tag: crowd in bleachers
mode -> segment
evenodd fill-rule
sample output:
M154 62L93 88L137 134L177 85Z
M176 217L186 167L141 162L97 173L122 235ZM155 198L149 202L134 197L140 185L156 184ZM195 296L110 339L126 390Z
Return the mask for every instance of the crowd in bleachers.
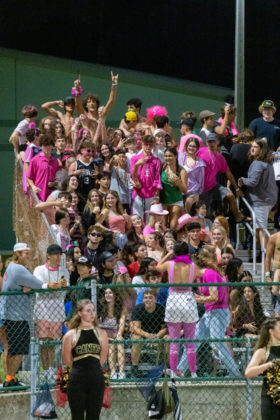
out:
M48 247L44 264L35 268L33 275L25 273L19 280L16 264L25 267L32 251L26 243L17 244L2 281L2 291L47 288L55 289L68 285L86 285L85 289L38 294L35 307L36 338L58 340L74 313L78 300L91 297L90 281L115 286L99 289L97 303L98 325L106 331L110 340L108 363L112 378L125 378L125 345L114 344L112 340L147 338L213 338L257 336L261 324L268 314L262 308L258 289L253 286L227 287L169 288L162 283L193 283L250 282L254 280L252 274L244 269L242 260L236 257L236 225L245 226L243 248L252 250L252 235L246 226L252 223L252 216L240 199L244 196L248 199L256 215L258 250L270 216L278 229L278 189L273 162L280 146L280 121L275 116L276 109L272 100L264 100L259 107L260 116L252 121L245 130L239 131L234 121L236 112L232 98L227 98L219 115L212 111L202 109L198 117L191 111L183 110L178 119L179 137L169 123L168 106L155 105L143 112L141 98L132 98L127 101L127 110L120 118L119 127L109 128L105 121L116 103L118 76L111 73L112 84L108 103L102 107L97 94L84 95L80 80L76 80L69 96L42 104L42 108L48 115L39 122L37 106L25 105L22 110L23 118L10 136L10 143L14 146L16 158L23 165L23 194L36 194L39 200L36 209L45 213L56 243ZM23 355L28 352L28 308L25 314L11 310L11 297L2 295L0 341L4 349L5 386L17 385L16 373ZM172 343L169 350L171 375L183 377L186 371L196 378L199 344L187 343L184 350L176 343ZM229 375L240 375L232 350L222 342L212 346L213 368L217 360L225 365ZM270 260L279 261L278 234L274 233L267 244L266 277L270 281L276 267L275 279L279 280L279 270ZM46 378L53 377L54 350L50 345L40 353ZM133 344L131 352L132 376L140 376L141 345ZM273 286L275 313L280 314L279 287ZM117 288L118 284L143 284L143 287ZM66 267L61 266L61 253L66 253ZM236 198L240 198L239 209Z

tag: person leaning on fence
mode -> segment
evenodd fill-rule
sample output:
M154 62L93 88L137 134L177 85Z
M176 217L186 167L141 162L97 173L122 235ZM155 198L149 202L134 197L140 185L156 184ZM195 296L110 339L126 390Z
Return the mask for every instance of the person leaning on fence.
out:
M250 378L266 374L268 368L273 368L275 360L280 358L280 318L270 318L265 320L261 327L260 336L259 340L256 346L256 350L245 371L246 378ZM268 386L264 379L263 383L261 397L261 410L262 420L279 420L280 416L280 406L273 404L271 396L267 394ZM274 389L278 392L278 386Z
M152 289L146 289L143 294L143 304L136 305L132 314L132 318L133 324L132 329L133 333L131 338L134 340L141 339L157 339L166 337L167 333L166 325L164 319L165 308L163 306L156 303L156 291ZM132 376L135 377L139 376L138 366L139 364L141 349L141 344L134 343L132 346L131 359L132 357Z
M35 307L34 309L36 321L36 336L41 340L60 340L62 333L62 324L65 318L65 311L64 306L65 292L54 292L52 293L43 293L37 294ZM59 245L53 244L47 248L47 260L44 265L38 266L34 269L34 276L38 278L44 284L51 283L53 288L65 287L65 286L69 285L69 274L67 270L60 265L61 259L62 249ZM44 376L49 382L53 382L55 371L54 367L55 349L51 344L41 346L41 354L42 364L44 371Z
M102 366L106 362L108 351L108 338L106 332L98 328L98 323L96 315L96 310L92 302L85 298L77 303L76 313L69 323L69 331L64 335L62 351L64 363L71 369L69 377L67 393L71 412L72 420L84 420L86 412L86 419L98 420L100 415L105 387Z
M32 318L30 307L30 300L29 296L19 292L25 292L34 289L48 288L52 289L57 286L50 282L44 283L33 275L25 268L31 256L30 249L26 243L15 243L13 251L13 256L6 261L7 268L3 277L2 292L15 291L20 293L17 295L7 295L3 296L3 322L8 341L7 368L5 372L6 377L3 387L16 386L19 384L16 378L16 372L21 364L23 355L28 354L29 350L30 338L29 322Z
M171 339L179 339L181 335L181 329L183 329L185 339L193 339L195 335L196 323L199 319L198 315L197 304L191 287L172 287L170 289L165 312L165 320L167 323L169 335ZM162 272L168 272L168 280L170 284L179 283L191 283L195 280L196 272L196 266L190 259L188 252L188 245L184 242L175 242L174 251L169 252L158 264L156 270ZM172 376L176 376L180 349L180 343L174 343L172 342L170 346L170 365ZM196 378L196 355L194 343L189 342L185 344L191 376ZM169 260L175 253L175 259Z

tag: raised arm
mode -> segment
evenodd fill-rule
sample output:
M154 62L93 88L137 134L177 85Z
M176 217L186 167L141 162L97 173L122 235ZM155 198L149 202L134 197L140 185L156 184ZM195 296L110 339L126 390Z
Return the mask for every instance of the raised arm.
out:
M53 108L54 106L58 106L63 109L64 109L64 102L61 100L57 100L55 101L47 102L41 105L41 108L50 115L56 118L57 118L61 119L62 113Z
M110 94L109 99L107 103L104 108L103 115L104 113L104 117L107 117L111 111L116 101L117 92L118 80L118 74L116 75L115 76L111 70L111 73L112 85Z

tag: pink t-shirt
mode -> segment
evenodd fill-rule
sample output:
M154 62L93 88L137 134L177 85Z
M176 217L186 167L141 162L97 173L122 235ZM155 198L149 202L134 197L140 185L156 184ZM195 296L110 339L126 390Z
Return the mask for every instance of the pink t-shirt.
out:
M138 166L138 178L141 184L141 188L137 189L133 189L132 194L132 199L137 195L142 198L150 198L154 197L157 189L162 189L161 181L160 177L161 163L159 159L152 155L151 154L148 158L146 163L142 166ZM145 159L144 153L134 156L132 156L130 164L131 177L133 178L133 170L135 165L137 161L141 159Z
M216 179L218 172L226 173L229 169L226 161L224 157L219 153L212 154L207 147L203 147L198 150L197 154L206 164L205 168L204 183L204 187L203 192L207 192L213 188L217 185Z
M39 199L46 202L47 197L50 195L51 191L48 187L48 181L55 179L56 173L59 169L59 165L57 159L51 156L49 159L42 153L40 153L31 160L27 173L27 177L31 179L37 187L41 189L41 192L37 194Z
M218 301L211 303L205 303L205 308L206 312L216 309L223 309L228 308L228 286L217 286L218 296ZM202 278L197 280L200 283L218 283L227 282L227 278L222 278L217 272L211 269L206 269L204 273ZM209 287L199 287L199 292L204 296L208 296L210 295L209 291Z
M143 230L143 236L146 236L153 232L155 232L155 229L150 226L151 225L146 225Z

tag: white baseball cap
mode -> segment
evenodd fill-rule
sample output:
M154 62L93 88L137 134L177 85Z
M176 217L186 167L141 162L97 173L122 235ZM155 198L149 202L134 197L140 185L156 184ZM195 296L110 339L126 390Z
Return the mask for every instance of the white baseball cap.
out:
M26 243L17 243L14 245L13 252L20 251L30 250L30 249Z

